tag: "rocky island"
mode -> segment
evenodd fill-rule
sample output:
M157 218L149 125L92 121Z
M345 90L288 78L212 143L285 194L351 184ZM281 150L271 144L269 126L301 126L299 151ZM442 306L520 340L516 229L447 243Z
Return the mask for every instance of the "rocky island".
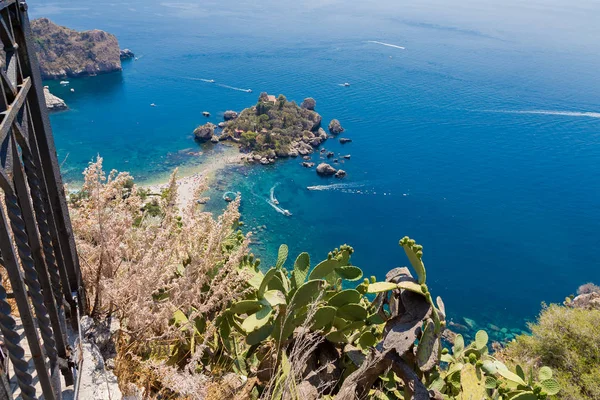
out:
M44 86L44 95L46 106L49 111L60 111L68 109L66 103L60 98L50 93L48 86Z
M216 143L221 140L231 140L239 144L242 152L248 153L245 161L266 164L272 163L278 158L305 156L313 153L314 149L328 138L327 132L321 127L322 117L315 111L316 101L312 98L307 98L299 105L293 101L288 101L284 95L275 96L262 92L259 97L257 104L238 113L231 111L224 112L224 121L217 126L211 123L204 124L193 130L196 140L204 142L209 140ZM336 134L343 130L337 121L333 119L331 133ZM221 134L217 137L216 130L219 126L222 130Z
M34 43L40 66L41 74L43 79L58 79L69 77L89 76L121 70L121 53L117 39L114 35L100 30L94 30L79 32L56 24L45 17L31 21L31 27L35 39Z

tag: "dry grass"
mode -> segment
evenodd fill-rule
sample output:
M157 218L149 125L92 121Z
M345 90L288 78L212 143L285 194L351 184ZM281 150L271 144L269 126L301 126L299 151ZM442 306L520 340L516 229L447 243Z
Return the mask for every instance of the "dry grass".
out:
M246 279L238 273L238 267L243 256L247 252L248 240L233 231L239 218L239 200L230 203L224 213L216 219L209 213L201 212L194 203L184 210L177 209L176 172L172 175L169 185L158 201L160 212L158 216L151 216L129 174L113 171L106 176L102 168L102 159L99 158L84 171L85 181L81 191L72 202L71 216L82 268L82 274L89 301L89 313L98 318L113 314L120 319L122 330L118 348L117 371L120 375L121 383L135 382L144 387L146 393L169 398L168 393L176 393L179 398L203 398L202 389L207 380L197 369L203 353L203 346L212 336L212 321L225 307L244 293ZM161 358L144 356L144 349L159 345L166 346L185 339L194 326L175 327L169 322L176 310L180 310L192 320L198 315L206 319L208 327L204 338L178 368L167 366ZM206 188L201 185L197 189L197 196Z

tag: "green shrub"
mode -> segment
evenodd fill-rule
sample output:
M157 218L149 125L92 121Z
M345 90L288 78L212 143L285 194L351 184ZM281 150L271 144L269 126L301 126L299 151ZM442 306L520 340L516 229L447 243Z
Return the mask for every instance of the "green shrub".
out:
M511 342L503 352L502 357L509 363L515 362L536 368L540 365L547 365L553 369L556 378L563 389L557 397L561 399L574 400L600 399L600 310L592 310L571 308L558 305L551 305L542 311L536 323L529 324L533 335L520 335L515 341Z

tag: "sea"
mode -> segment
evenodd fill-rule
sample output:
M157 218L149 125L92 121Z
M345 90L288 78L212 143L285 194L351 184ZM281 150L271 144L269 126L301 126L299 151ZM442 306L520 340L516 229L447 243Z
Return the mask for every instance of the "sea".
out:
M299 102L313 96L325 125L333 118L339 119L351 144L330 139L322 145L339 159L335 167L347 171L345 179L320 178L313 169L302 168L300 159L279 160L275 165L231 167L219 172L209 194L207 209L218 214L226 205L222 195L227 191L240 192L244 230L253 233L253 250L267 268L274 260L280 243L288 244L291 257L307 250L314 265L342 243L354 246L353 263L380 280L392 268L409 264L397 241L407 234L422 245L430 290L444 299L449 318L457 324L518 333L539 314L543 303L561 302L582 284L600 278L600 2L589 0L508 0L342 1L338 0L190 1L136 0L121 2L29 0L31 18L45 17L76 30L101 29L117 35L121 48L130 48L138 59L123 62L123 72L70 80L68 85L47 81L53 93L64 99L71 109L50 116L64 179L75 188L82 180L82 170L99 154L107 170L129 171L140 184L162 181L178 166L183 174L227 152L223 145L196 144L191 131L201 123L222 121L223 112L252 106L263 91ZM311 157L316 164L322 161L318 151ZM269 202L272 194L280 204Z

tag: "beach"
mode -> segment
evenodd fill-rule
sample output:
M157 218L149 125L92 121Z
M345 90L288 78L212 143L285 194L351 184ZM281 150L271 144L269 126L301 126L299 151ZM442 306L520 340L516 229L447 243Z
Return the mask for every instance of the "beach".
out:
M229 166L240 165L243 163L243 158L245 154L239 153L237 147L231 147L232 151L227 151L223 154L216 155L209 157L206 161L199 165L192 167L188 167L178 170L178 175L181 174L177 179L177 187L178 191L177 202L180 210L184 209L194 200L194 193L203 180L207 180L206 184L210 187L211 183L220 171ZM147 185L140 185L140 187L147 189L154 193L159 193L168 186L168 179Z

